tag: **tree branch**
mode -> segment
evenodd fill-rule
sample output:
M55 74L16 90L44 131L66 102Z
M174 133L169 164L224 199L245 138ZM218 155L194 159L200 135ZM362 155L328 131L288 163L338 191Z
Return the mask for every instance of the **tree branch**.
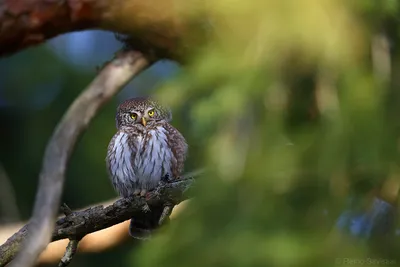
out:
M32 266L40 253L44 250L50 240L55 218L60 204L60 198L64 182L66 167L75 144L78 138L87 127L99 109L127 83L131 78L139 73L150 64L150 60L145 58L143 55L137 52L130 51L118 54L114 60L107 64L95 79L74 102L66 113L57 127L46 148L33 214L29 227L29 231L30 235L24 241L24 245L22 251L11 264L12 267L19 266L24 267Z
M81 239L70 239L68 244L64 255L61 259L58 265L60 267L64 267L69 265L73 258L78 248L78 245ZM68 207L66 203L63 203L63 204L60 209L61 209L63 213L67 216L71 215L73 213L71 209Z
M65 217L59 219L55 224L56 226L52 234L52 241L68 238L72 240L79 240L90 233L104 229L127 220L133 217L135 213L142 211L146 204L150 206L168 203L172 203L176 205L185 200L190 196L188 191L193 185L195 179L188 177L161 185L155 190L149 193L146 199L138 197L124 199L124 198L118 200L110 206L104 207L101 205L89 208L82 211L75 212ZM20 249L22 241L28 237L29 224L27 224L5 242L0 248L0 267L2 267L9 263Z
M58 265L58 267L63 267L68 266L76 252L78 247L79 241L80 240L70 240L66 248L66 250L65 254Z
M94 5L96 1L74 1L58 1L34 0L36 1L20 0L1 0L0 5L0 56L11 54L29 46L40 43L55 36L69 31L93 28L97 17L95 14L100 14L99 6Z
M191 38L196 31L193 23L189 23L189 17L186 8L181 10L176 8L176 0L155 0L151 1L143 0L22 0L0 0L0 57L10 55L28 47L41 43L60 34L87 29L102 29L129 35L135 45L134 50L146 51L151 50L158 56L178 60L191 43L191 48L196 48L204 38L199 37L195 40ZM190 4L195 8L201 9L201 1L185 2L185 7Z

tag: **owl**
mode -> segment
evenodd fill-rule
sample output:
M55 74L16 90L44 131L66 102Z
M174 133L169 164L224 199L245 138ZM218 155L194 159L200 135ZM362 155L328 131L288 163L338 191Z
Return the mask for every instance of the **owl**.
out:
M169 123L172 119L171 111L167 108L162 106L157 102L148 98L133 98L126 101L119 105L116 116L116 121L117 133L114 135L109 144L106 159L107 167L110 178L115 189L122 197L128 197L134 195L139 195L143 196L149 191L155 188L163 178L173 179L179 177L182 173L187 152L188 146L182 134ZM140 239L146 239L151 235L151 231L157 228L160 217L164 207L156 207L152 206L148 212L142 211L137 214L131 219L129 230L131 236Z

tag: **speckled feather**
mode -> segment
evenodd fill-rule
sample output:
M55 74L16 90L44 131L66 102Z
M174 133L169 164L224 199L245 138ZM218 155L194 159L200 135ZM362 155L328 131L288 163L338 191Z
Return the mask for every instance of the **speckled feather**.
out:
M156 187L162 177L168 174L171 179L178 177L183 171L185 157L187 149L186 143L183 137L176 129L166 122L161 122L146 131L141 131L141 129L134 129L137 127L124 127L117 132L112 139L109 145L107 160L109 172L115 189L124 197L131 196L136 189L143 190L141 189L150 190Z

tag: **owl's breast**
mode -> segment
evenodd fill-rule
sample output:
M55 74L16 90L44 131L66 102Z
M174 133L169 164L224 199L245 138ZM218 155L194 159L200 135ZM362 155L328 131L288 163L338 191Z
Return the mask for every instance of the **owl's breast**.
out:
M109 145L107 157L107 163L109 172L116 190L124 197L131 195L137 189L145 189L150 190L156 187L161 179L167 174L171 175L173 163L176 160L168 142L167 131L162 127L157 127L148 131L138 132L132 132L120 131L114 136Z
M175 159L168 143L167 132L162 126L160 126L146 132L142 135L138 135L136 138L137 150L134 161L134 169L138 179L144 188L151 189L156 186L164 175L171 174L172 162Z

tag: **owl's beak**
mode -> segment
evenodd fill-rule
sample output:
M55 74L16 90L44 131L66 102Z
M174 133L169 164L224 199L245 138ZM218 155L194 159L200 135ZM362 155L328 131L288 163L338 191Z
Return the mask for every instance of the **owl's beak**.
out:
M141 120L143 126L146 126L146 122L147 123L145 118L143 116Z

